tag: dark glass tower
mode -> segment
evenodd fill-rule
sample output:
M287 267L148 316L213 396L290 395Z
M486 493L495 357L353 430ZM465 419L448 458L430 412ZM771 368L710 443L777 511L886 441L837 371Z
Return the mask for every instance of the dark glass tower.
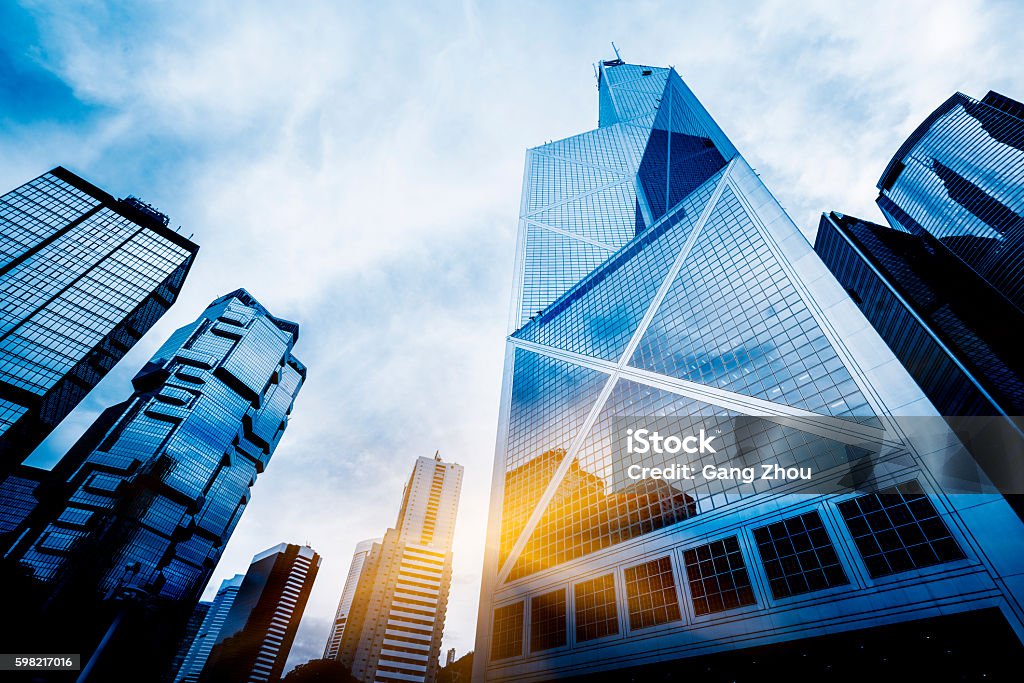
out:
M1015 577L1024 572L1024 526L1003 497L990 488L967 494L946 466L963 451L937 410L719 126L674 70L614 61L598 64L599 128L527 150L522 201L474 665L474 681L837 680L972 679L1024 665L1024 591ZM709 453L626 449L627 426L656 429L678 438L702 428L717 440ZM761 477L774 465L811 470L807 481ZM912 432L905 419L924 420L935 433ZM663 470L681 465L699 474L663 477ZM750 468L750 482L731 473Z
M39 628L46 633L74 613L75 630L59 629L69 651L82 652L85 661L112 623L119 636L106 645L112 656L102 659L123 667L135 666L140 681L151 667L167 665L165 645L179 639L178 628L186 621L249 500L251 486L267 465L286 428L292 405L307 371L291 353L298 336L298 324L275 317L243 289L214 300L196 321L176 331L133 379L135 391L130 399L107 410L54 469L48 490L37 493L40 504L15 533L5 561L32 575L32 589L40 594ZM24 636L32 646L51 641L27 630Z
M878 204L893 228L916 234L928 233L1018 308L1024 310L1024 138L1024 105L998 93L990 91L980 102L958 92L938 107L911 135L893 157L879 181Z
M833 212L821 218L814 248L851 297L942 414L949 416L1024 416L1024 352L1019 331L1024 329L1024 315L987 281L942 246L940 241L927 232L912 233Z
M242 582L199 679L200 683L272 683L279 681L322 559L311 547L288 544L280 544L255 556Z
M199 247L169 228L167 217L135 198L118 200L65 169L59 167L0 197L0 472L20 463L73 409L175 301Z

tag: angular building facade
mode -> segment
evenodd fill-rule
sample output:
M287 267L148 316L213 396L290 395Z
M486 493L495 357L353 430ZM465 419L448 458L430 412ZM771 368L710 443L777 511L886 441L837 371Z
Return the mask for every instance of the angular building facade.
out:
M893 157L878 182L880 208L893 228L916 234L927 234L970 268L1020 310L1024 310L1024 112L1023 104L991 91L980 102L958 92L938 107L911 135Z
M60 166L0 197L0 436L0 473L23 461L174 303L199 247L168 227L168 218L135 198L117 199Z
M379 546L383 539L376 538L361 541L356 546L330 633L323 655L323 659L337 659L340 652L342 637L354 597L368 557L375 545Z
M1017 332L1024 328L1024 313L1009 302L1004 296L926 232L916 234L833 212L822 217L816 237L815 250L941 413L947 416L1024 416L1024 352Z
M222 582L214 599L206 612L205 616L182 661L175 671L174 683L196 683L208 659L237 595L245 575L239 574Z
M197 320L177 330L133 379L135 392L128 400L105 411L52 471L46 489L35 494L41 503L12 534L3 562L30 576L32 590L39 593L38 627L47 633L71 612L79 625L73 633L60 630L70 651L92 654L111 625L123 640L107 638L108 660L124 667L135 656L141 679L149 667L166 666L167 644L175 642L248 502L252 485L267 465L284 432L294 400L304 381L306 369L292 354L299 325L273 316L245 290L236 290L212 302ZM144 646L131 646L146 631Z
M279 681L321 562L321 557L308 546L280 544L255 556L221 627L212 650L199 678L200 683L272 683Z
M364 683L433 682L436 678L452 571L452 543L463 474L462 465L443 462L438 454L431 458L419 457L405 488L396 528L388 529L381 543L371 545L348 613L338 657L351 671L353 676Z
M955 477L946 470L960 446L943 427L919 437L897 415L942 422L938 412L814 252L797 227L674 70L627 64L618 59L598 65L599 128L528 150L475 655L474 681L731 680L745 674L797 680L826 680L831 676L973 672L1022 660L1022 589L1024 526L990 484L966 489L957 477L983 481L972 463ZM703 453L627 449L626 442L637 426L705 433L717 441ZM730 473L776 466L813 476L741 479ZM700 476L667 476L665 470L685 465ZM946 658L926 652L940 642Z

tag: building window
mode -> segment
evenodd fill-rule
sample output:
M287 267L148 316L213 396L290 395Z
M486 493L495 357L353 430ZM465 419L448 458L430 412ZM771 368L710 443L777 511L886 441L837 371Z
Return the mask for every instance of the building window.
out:
M870 575L874 578L964 558L964 554L917 480L907 482L839 503L838 507L853 537Z
M494 616L491 655L491 660L497 660L522 655L524 615L524 602L520 602L495 609Z
M728 538L687 550L684 554L688 581L695 612L697 616L720 612L742 606L755 604L755 598L736 535Z
M670 558L666 556L634 567L628 568L624 571L627 593L630 628L634 630L681 620L680 612Z
M773 596L778 599L847 584L849 581L840 562L832 542L817 511L813 511L756 529L753 532Z
M567 645L567 609L566 590L562 588L545 594L534 596L531 600L531 623L530 646L531 653Z
M619 630L616 598L613 575L609 574L574 585L576 636L577 642L583 642L610 635L618 634Z

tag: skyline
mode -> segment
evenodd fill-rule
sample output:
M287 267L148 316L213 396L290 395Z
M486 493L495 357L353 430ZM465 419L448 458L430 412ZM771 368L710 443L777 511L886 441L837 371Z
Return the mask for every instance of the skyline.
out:
M397 122L400 142L383 145L384 158L359 159L370 171L353 180L346 154L359 158L359 143L347 145L346 115L330 110L339 100L323 96L328 86L317 82L311 99L287 108L272 97L269 108L282 119L233 125L219 117L217 89L185 88L183 102L161 114L170 98L156 90L185 84L187 61L141 60L166 72L134 74L109 55L98 62L85 46L51 47L57 79L71 83L73 115L81 105L90 112L75 125L45 121L32 128L31 113L18 112L5 99L2 110L28 117L0 138L0 177L11 188L61 162L116 194L138 193L204 247L179 302L46 444L35 465L62 451L100 410L124 394L127 380L163 339L215 295L256 281L270 254L281 257L281 279L254 287L253 294L281 315L304 325L297 352L310 366L310 380L274 464L255 487L251 505L210 584L213 588L264 547L282 541L308 540L324 554L324 567L288 667L320 654L355 541L375 534L401 484L405 460L440 448L444 457L467 466L466 494L457 528L455 576L444 648L471 649L496 416L506 300L524 148L594 126L597 116L590 62L609 55L608 38L634 63L674 63L807 234L817 224L817 215L835 207L878 220L871 188L893 151L919 120L956 89L978 98L991 88L1018 97L1024 90L1004 66L1018 62L1020 47L990 41L978 22L1014 26L1005 6L972 22L971 14L934 20L960 29L958 46L937 40L953 59L985 39L984 57L965 66L926 54L876 57L859 68L810 68L813 79L787 88L779 103L764 95L792 70L771 60L734 76L766 82L749 91L713 83L728 71L721 64L708 66L731 55L733 66L754 56L731 45L701 43L701 16L682 32L697 44L666 48L668 33L685 22L650 22L651 11L610 8L602 20L589 19L583 38L564 30L563 17L525 43L529 48L557 32L563 42L549 60L554 66L521 74L523 61L510 38L488 45L503 10L464 19L467 36L438 52L431 69L407 56L371 66L366 80L407 68L422 80L405 97L395 118L367 131L373 144L387 137ZM861 85L896 63L902 70L866 93L878 106L867 120L848 114L843 124L806 118L824 117L855 101L814 102L814 88L831 81ZM356 519L314 520L289 512L289 506L306 499L364 509ZM250 130L284 131L283 143L250 163L240 151ZM273 17L243 16L226 39L250 47ZM241 92L227 114L244 120L266 104L252 88ZM448 112L446 99L471 84L476 110ZM493 83L474 81L459 61L487 45L475 75L494 73ZM311 120L320 122L322 139L288 150ZM116 74L119 83L153 79L135 97L98 77ZM245 70L237 59L210 59L221 79ZM310 19L293 18L271 34L293 38ZM311 240L306 245L270 239L284 226ZM928 33L929 22L908 28L909 15L878 30L900 33L895 27ZM769 22L754 47L781 44L780 35L765 37L780 26ZM341 224L333 238L300 222ZM474 161L483 147L494 164L484 174ZM399 51L436 51L423 37ZM787 35L810 37L807 17ZM272 203L275 187L290 203L280 211ZM430 357L432 370L421 378L417 361ZM254 243L229 248L238 231ZM40 42L57 36L44 20ZM37 131L29 151L22 148L28 129ZM354 288L377 290L369 303ZM125 55L147 46L128 40ZM863 28L857 22L839 32L848 36ZM383 103L371 97L366 116ZM454 353L444 348L452 338L460 339ZM202 137L221 135L223 148ZM381 230L377 240L367 234L371 224ZM379 189L386 181L397 180L394 190ZM917 83L900 94L902 79ZM821 36L837 28L823 21ZM284 87L281 73L269 85Z

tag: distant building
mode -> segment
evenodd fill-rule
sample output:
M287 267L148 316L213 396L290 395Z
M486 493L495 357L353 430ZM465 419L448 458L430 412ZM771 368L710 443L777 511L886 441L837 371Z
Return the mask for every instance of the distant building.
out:
M135 198L117 199L60 166L0 197L0 402L0 473L25 459L175 302L198 249L197 245L168 227L167 217Z
M338 658L348 667L356 678L366 683L433 682L436 677L452 570L452 542L463 473L462 465L444 462L437 456L418 458L404 491L396 529L388 529L381 543L372 547L350 608Z
M175 683L197 683L214 645L241 586L244 576L240 574L223 581L200 626L181 664L176 670Z
M200 683L272 683L279 681L321 562L321 557L309 547L290 544L280 544L255 556L221 627L210 655L199 679Z
M336 613L334 622L325 649L323 659L337 659L340 651L342 638L349 611L368 556L375 545L379 545L383 539L377 538L362 541L357 544L353 556Z
M177 651L171 662L168 672L170 676L181 669L195 640L199 633L202 625L209 613L212 606L212 602L200 601L192 612L184 628Z

